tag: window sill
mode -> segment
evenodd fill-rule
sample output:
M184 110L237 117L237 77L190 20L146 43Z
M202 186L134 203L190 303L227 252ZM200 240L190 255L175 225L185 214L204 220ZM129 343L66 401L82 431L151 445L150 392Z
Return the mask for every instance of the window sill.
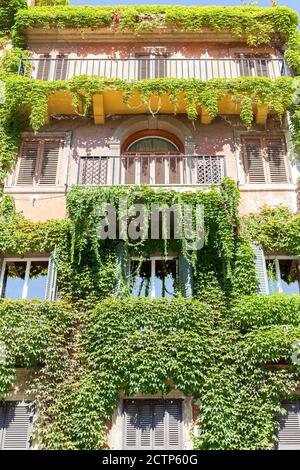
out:
M296 185L292 183L276 184L258 184L252 183L254 184L240 184L238 188L242 191L289 191L293 192L296 191L297 187Z

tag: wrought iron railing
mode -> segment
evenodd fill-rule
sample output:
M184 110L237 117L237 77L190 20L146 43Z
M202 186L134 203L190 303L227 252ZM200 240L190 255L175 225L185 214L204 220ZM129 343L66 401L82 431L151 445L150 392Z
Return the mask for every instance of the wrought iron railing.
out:
M33 60L21 60L19 68L19 74L42 80L62 80L76 76L84 75L111 78L116 78L124 80L138 80L146 78L195 78L205 80L213 78L235 78L243 76L262 76L274 79L283 75L290 75L284 59L280 58L231 58L217 59L195 58L191 59L183 58L139 58L117 59L113 58L93 59L70 58L62 56L58 58L45 57Z
M203 185L220 184L225 174L225 165L224 156L191 156L175 154L166 154L162 155L152 154L137 154L135 155L107 156L86 156L80 157L78 173L78 184L83 185L94 185L145 184L166 186L195 185Z

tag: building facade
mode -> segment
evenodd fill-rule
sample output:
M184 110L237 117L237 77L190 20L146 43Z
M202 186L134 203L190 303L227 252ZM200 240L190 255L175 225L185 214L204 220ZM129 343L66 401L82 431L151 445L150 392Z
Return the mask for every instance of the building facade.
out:
M226 27L215 29L204 24L202 30L162 24L164 14L142 12L137 22L151 25L137 30L119 26L121 13L114 14L111 25L78 27L70 20L59 26L54 21L46 27L37 16L43 7L32 6L18 13L14 32L22 30L26 54L21 57L14 79L39 86L40 94L47 94L46 121L37 129L28 122L23 125L15 161L5 178L4 195L13 197L16 208L33 225L50 221L64 221L70 214L68 195L73 188L110 190L115 187L127 188L148 185L156 191L196 194L220 187L225 178L231 178L240 193L239 217L259 212L264 205L274 208L284 204L293 215L300 210L297 200L297 180L300 175L300 165L292 142L291 117L287 105L280 115L267 97L254 90L265 83L270 87L282 85L283 102L287 80L292 81L295 74L285 55L285 45L280 32L272 31L272 40L256 44L250 41L247 31L237 34ZM172 379L165 377L171 383L166 392L143 393L144 387L132 394L120 386L118 406L106 422L107 438L106 446L111 449L192 449L201 434L201 400L184 390L172 385ZM139 301L138 297L148 297L150 302L162 297L169 299L177 296L176 285L178 278L183 278L185 300L192 303L197 276L180 251L171 248L167 254L157 249L147 254L137 248L129 257L129 273L139 272L136 276L128 275L129 296ZM53 253L46 250L27 250L21 255L11 247L2 253L0 284L1 296L5 299L38 299L54 302L65 297L60 292L60 276ZM16 379L0 409L0 448L18 448L39 447L38 439L30 439L31 428L38 420L38 402L35 411L29 406L36 398L26 390L32 371L22 363L17 369ZM281 293L297 298L300 292L300 252L269 251L254 243L253 254L259 285L260 296ZM279 448L300 448L300 404L294 395L283 400L287 414L280 418ZM198 115L192 121L189 116L191 104L187 99L189 83L206 85L206 95L192 104ZM217 98L217 108L212 113L208 85L225 86ZM246 125L243 116L248 111L245 96L250 97L250 113L254 114L252 125ZM159 87L166 87L168 80L170 85L181 82L185 88L175 87L175 92L157 91ZM31 12L33 18L27 27L22 27L22 19ZM234 91L229 87L248 82L242 91ZM126 97L126 83L135 83L134 87ZM82 98L76 103L78 91ZM91 93L88 86L96 85ZM21 119L16 112L13 119ZM24 101L23 109L30 105ZM85 112L87 101L90 108Z

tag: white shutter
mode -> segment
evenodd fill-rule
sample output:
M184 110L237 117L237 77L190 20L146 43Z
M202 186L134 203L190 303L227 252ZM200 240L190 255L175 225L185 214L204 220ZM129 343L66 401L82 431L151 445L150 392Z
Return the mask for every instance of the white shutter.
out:
M282 404L288 414L279 417L279 421L280 427L278 434L278 450L300 450L300 401L289 401Z
M137 432L138 428L138 408L134 401L130 402L125 400L124 407L125 418L124 425L124 445L125 449L138 449L138 436Z
M168 438L167 447L169 450L176 449L181 449L182 439L182 400L168 400L166 404L167 418L167 434Z
M254 251L255 255L255 265L257 277L259 282L258 289L260 293L265 294L269 294L269 290L267 272L266 263L264 254L263 250L260 246L253 243L251 245Z
M56 248L53 253L49 258L48 267L48 273L46 286L45 299L47 300L54 301L56 297L56 292L57 272L55 262Z
M193 270L191 265L181 253L178 258L178 268L179 274L178 272L180 290L182 294L185 298L191 298L193 293Z
M32 420L32 414L29 403L13 401L5 403L5 413L4 424L2 434L1 449L6 450L27 450L30 446L30 435Z
M22 146L20 162L19 163L19 167L17 181L17 185L25 185L32 186L34 182L36 175L36 169L38 157L38 149L39 145L38 141L25 141Z

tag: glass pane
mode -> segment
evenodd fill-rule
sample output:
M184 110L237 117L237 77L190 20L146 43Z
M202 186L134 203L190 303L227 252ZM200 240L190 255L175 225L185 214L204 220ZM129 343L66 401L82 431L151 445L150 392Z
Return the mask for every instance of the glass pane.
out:
M280 271L281 275L282 285L283 292L287 294L300 293L299 284L299 272L298 267L299 263L297 259L286 259L284 260L279 260Z
M171 298L175 297L176 268L176 260L156 260L155 267L155 294L156 298L160 298L164 297L167 298Z
M24 285L26 268L26 262L22 261L10 261L6 262L5 269L3 285L1 296L6 298L17 299L21 299Z
M133 152L174 152L178 151L177 147L171 142L162 138L158 137L150 137L146 138L143 138L135 142L128 147L128 151Z
M139 261L132 260L130 264L130 271L131 273L130 280L131 278L130 287L131 292L134 297L149 297L150 293L151 277L151 261L149 260L143 261L139 268Z
M46 287L48 271L48 261L31 261L29 278L28 285L28 293L27 297L30 299L35 298L41 299L45 299Z

